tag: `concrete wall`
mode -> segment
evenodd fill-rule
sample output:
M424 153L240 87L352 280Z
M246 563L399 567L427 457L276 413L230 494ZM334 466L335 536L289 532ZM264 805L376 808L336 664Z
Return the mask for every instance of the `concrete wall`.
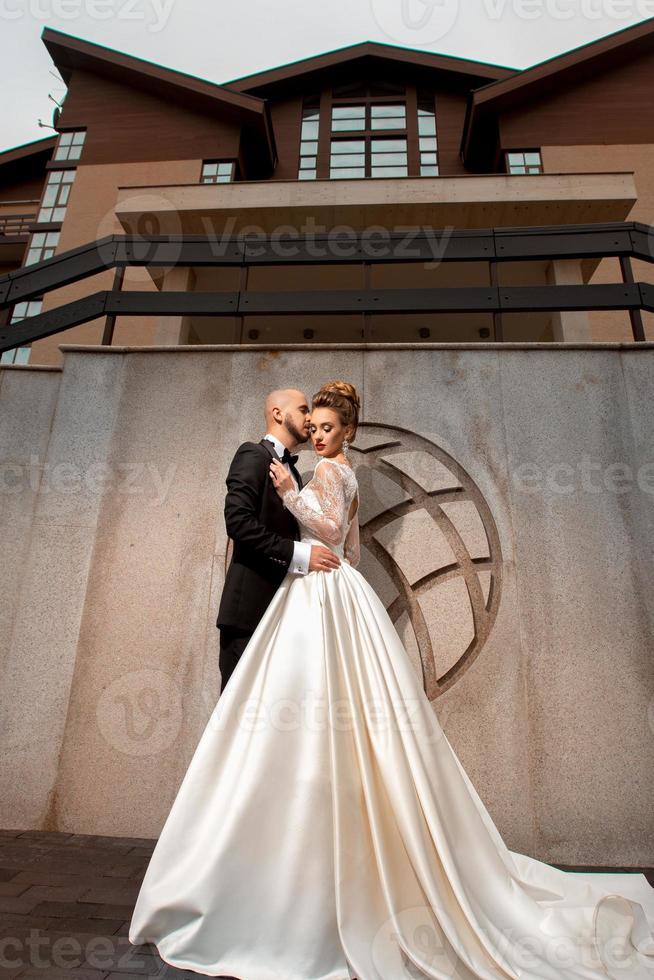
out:
M261 402L270 388L293 383L311 395L324 380L342 376L360 387L365 425L357 442L365 521L382 512L390 519L374 541L367 532L362 570L390 606L394 601L393 582L372 553L379 546L410 582L428 629L433 679L449 670L450 682L432 688L434 710L509 847L552 862L652 866L651 803L654 790L654 576L651 553L654 536L654 345L474 345L403 348L64 348L63 370L17 367L0 370L0 460L3 554L0 587L1 826L156 837L219 693L217 612L227 550L222 513L227 466L239 442L262 435ZM378 444L386 426L400 428L392 481L382 452L360 453ZM416 671L426 668L408 616L397 621ZM433 490L438 494L407 510L407 496ZM314 465L311 450L300 461L303 472Z

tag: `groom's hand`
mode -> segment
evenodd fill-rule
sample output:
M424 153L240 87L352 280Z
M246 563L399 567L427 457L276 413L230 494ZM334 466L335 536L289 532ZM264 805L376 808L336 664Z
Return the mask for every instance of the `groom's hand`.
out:
M339 557L328 548L321 545L312 545L309 566L309 572L316 571L330 571L339 566L341 562Z

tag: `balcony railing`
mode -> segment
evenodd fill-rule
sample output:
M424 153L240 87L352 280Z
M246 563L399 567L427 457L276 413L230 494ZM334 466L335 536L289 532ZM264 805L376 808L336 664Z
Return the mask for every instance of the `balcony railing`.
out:
M501 313L606 310L628 310L635 341L645 341L641 310L654 311L654 284L633 281L631 258L653 262L654 228L636 221L600 224L453 230L444 229L424 234L388 234L384 240L367 240L364 233L350 233L347 251L329 235L309 238L299 234L293 242L259 234L253 243L245 237L177 236L166 237L110 236L0 277L0 310L111 268L117 269L113 289L96 292L0 330L0 351L16 348L105 315L109 325L117 315L164 315L225 316L360 313L459 313L486 312L493 315L496 340L503 341ZM128 266L161 267L184 266L225 267L339 265L387 263L446 262L488 262L489 286L386 289L205 292L181 291L121 291L121 271ZM601 259L610 256L619 258L622 282L605 284L498 286L497 265L503 262L581 258ZM106 328L102 343L110 343L110 330Z
M6 214L0 213L0 237L11 238L19 236L27 236L29 233L29 227L34 221L35 211L26 213Z

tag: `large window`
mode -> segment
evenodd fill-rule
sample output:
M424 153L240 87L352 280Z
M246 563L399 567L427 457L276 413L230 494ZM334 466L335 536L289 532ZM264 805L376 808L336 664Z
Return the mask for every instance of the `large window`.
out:
M319 105L317 99L304 100L300 138L300 146L298 180L315 179L317 175L317 164L319 129Z
M522 151L505 151L505 158L506 172L514 174L534 174L543 172L541 156L539 150L524 150Z
M403 101L391 102L369 101L344 105L332 104L329 177L337 179L350 178L408 176L408 166L406 127L406 106ZM361 134L358 138L348 139L345 134ZM382 138L376 135L380 130L389 134Z
M64 219L71 186L76 172L74 168L67 170L52 170L48 171L48 177L40 209L37 218L37 222L60 222Z
M439 175L435 98L434 92L425 89L411 90L408 94L403 85L360 80L335 87L324 98L332 104L326 116L320 121L321 94L315 92L304 99L300 138L298 180L315 179L320 176L336 179L398 177ZM408 119L408 109L411 105L418 118ZM408 141L416 139L416 146ZM415 101L410 93L415 91Z
M64 132L60 133L53 157L54 161L63 161L78 160L80 157L86 134L83 130Z

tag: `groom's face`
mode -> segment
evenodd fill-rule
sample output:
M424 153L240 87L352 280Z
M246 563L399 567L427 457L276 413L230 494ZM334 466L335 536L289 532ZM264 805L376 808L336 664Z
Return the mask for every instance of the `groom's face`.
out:
M284 413L284 426L298 444L304 444L310 439L310 410L306 396L304 393L298 391L291 394Z

